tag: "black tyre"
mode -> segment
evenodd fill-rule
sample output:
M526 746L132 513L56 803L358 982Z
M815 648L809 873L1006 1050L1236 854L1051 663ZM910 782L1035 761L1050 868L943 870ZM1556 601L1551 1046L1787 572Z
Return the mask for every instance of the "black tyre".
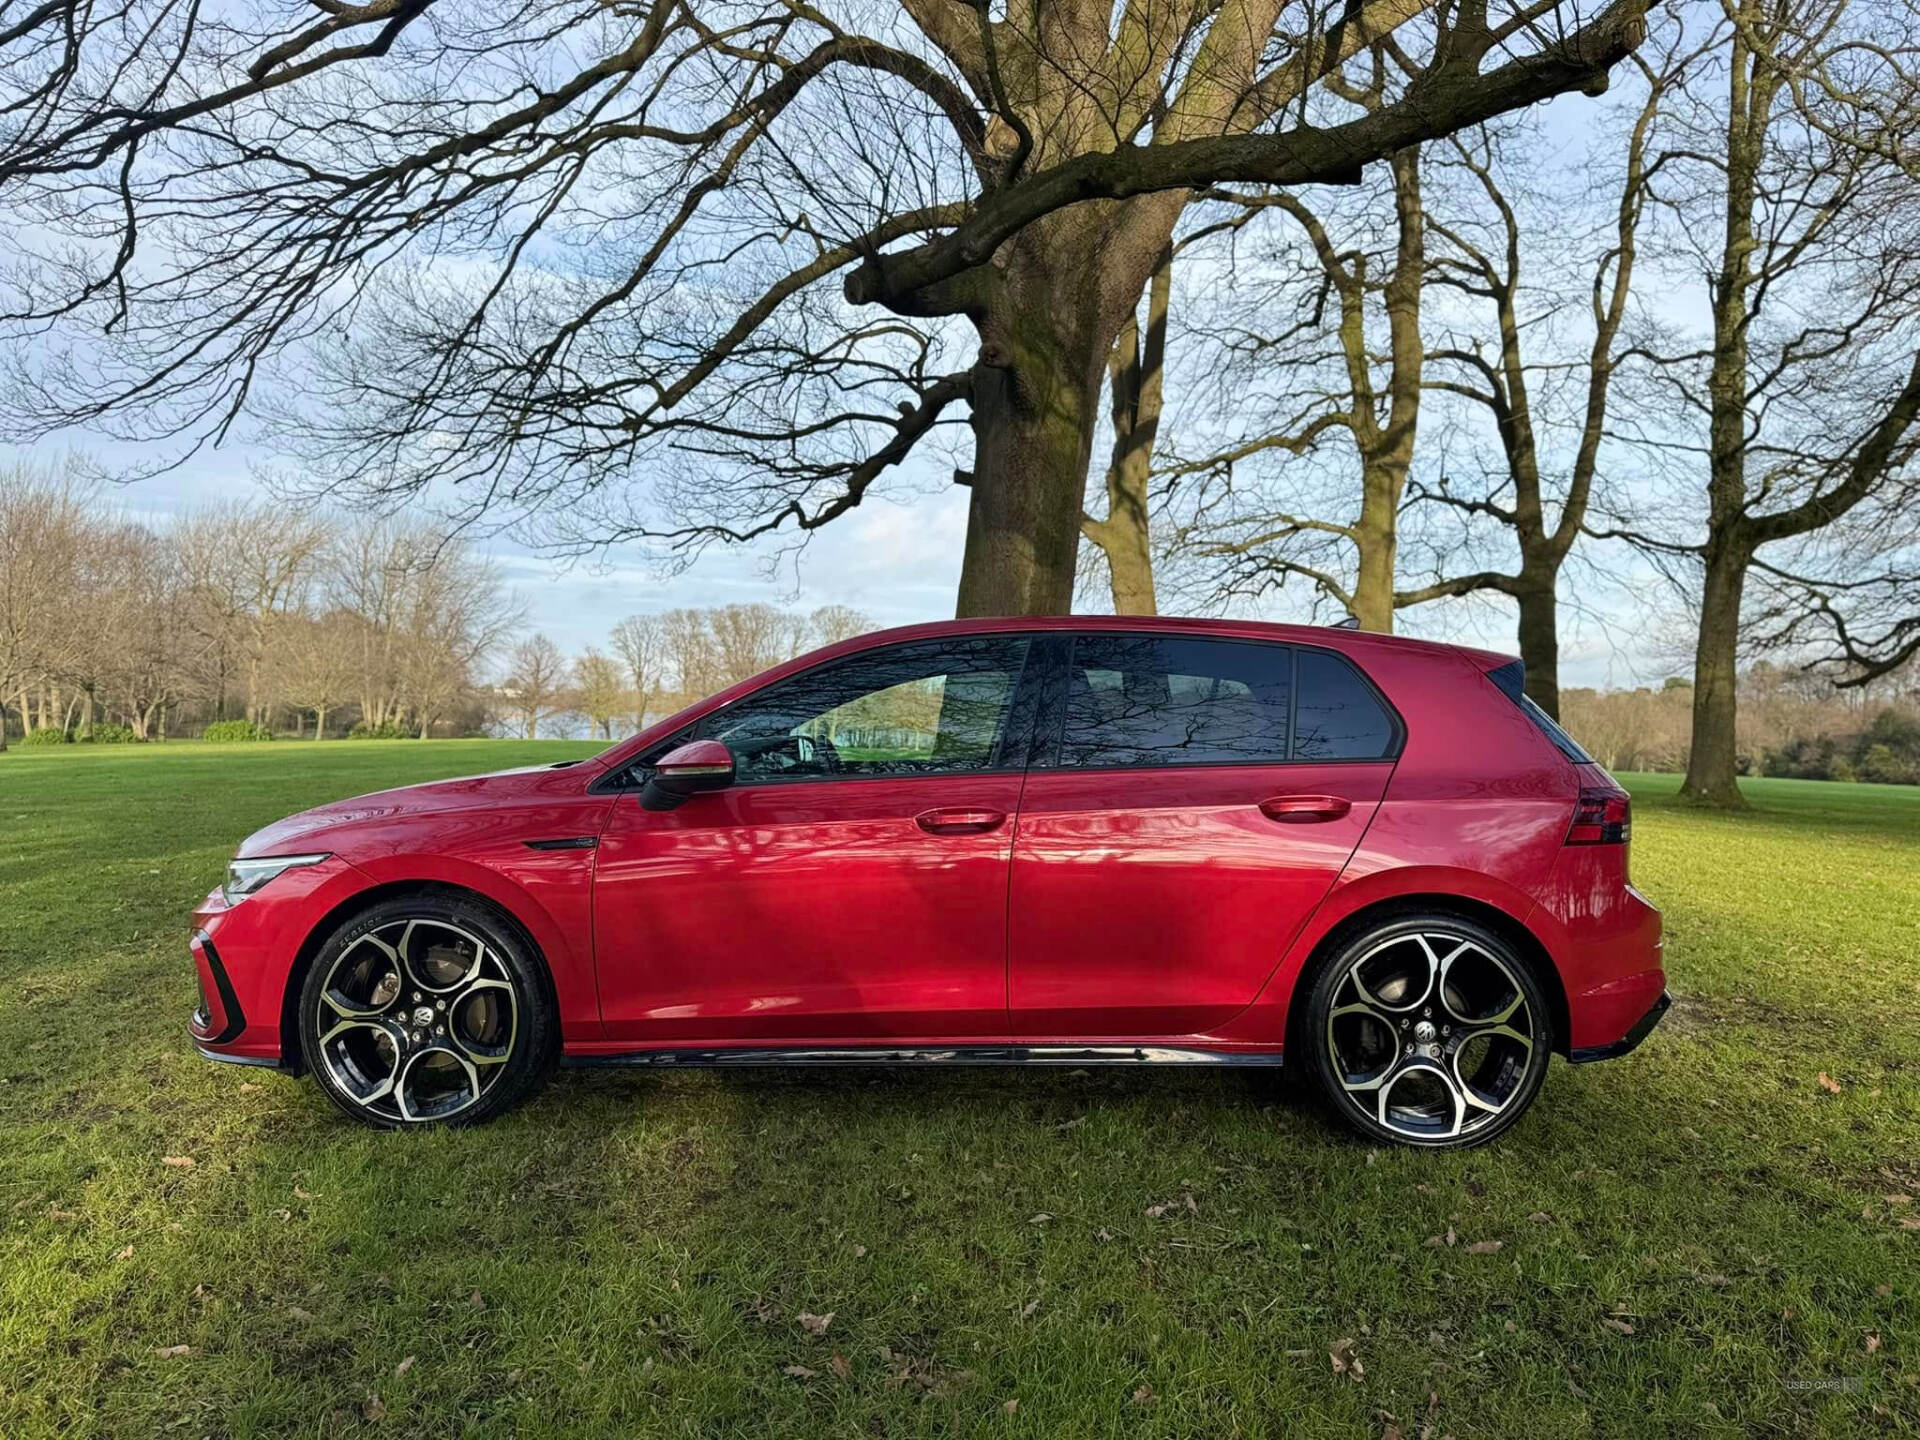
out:
M1424 1148L1464 1148L1487 1143L1519 1120L1541 1088L1554 1045L1552 1013L1539 980L1515 949L1490 929L1460 917L1436 913L1401 915L1354 936L1327 957L1308 990L1293 1049L1304 1050L1315 1087L1342 1121L1370 1140Z
M429 1124L472 1124L491 1119L537 1090L558 1051L558 1020L544 964L513 925L488 904L449 896L422 895L385 900L347 921L327 940L308 972L298 1003L302 1051L323 1092L349 1117L382 1129Z

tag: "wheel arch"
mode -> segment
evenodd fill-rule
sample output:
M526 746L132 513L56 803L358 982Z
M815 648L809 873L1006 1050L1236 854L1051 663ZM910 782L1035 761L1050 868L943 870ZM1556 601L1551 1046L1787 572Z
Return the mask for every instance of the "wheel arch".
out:
M404 879L377 883L357 891L337 903L311 927L297 949L281 995L279 1022L281 1053L287 1069L296 1076L308 1069L299 1027L299 999L316 956L335 932L353 917L386 901L409 897L454 899L485 906L525 947L545 982L547 1000L558 1015L558 994L551 961L527 924L498 898L453 882L423 879Z
M1554 1030L1554 1053L1567 1055L1570 1032L1570 1010L1563 979L1547 945L1519 917L1489 901L1449 892L1416 892L1398 894L1366 903L1338 921L1315 943L1293 979L1287 1007L1287 1048L1292 1049L1304 1016L1303 999L1329 958L1362 932L1408 915L1444 914L1478 923L1505 940L1526 963L1546 994Z

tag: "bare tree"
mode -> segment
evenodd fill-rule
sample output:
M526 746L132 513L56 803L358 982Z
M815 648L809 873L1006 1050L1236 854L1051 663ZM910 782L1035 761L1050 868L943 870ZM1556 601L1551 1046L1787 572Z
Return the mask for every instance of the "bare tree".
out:
M574 661L572 672L575 706L588 720L591 733L607 739L613 739L615 720L633 710L633 693L626 684L619 664L603 653L590 647Z
M325 740L328 715L343 706L356 687L360 654L360 619L346 612L334 611L315 616L297 615L286 617L279 627L269 669L276 693L288 704L315 713L314 740Z
M1265 372L1267 396L1252 412L1271 423L1209 455L1180 462L1171 473L1205 478L1180 544L1215 564L1222 589L1253 594L1298 575L1338 602L1365 630L1392 631L1399 509L1415 454L1425 357L1420 315L1426 265L1426 228L1420 151L1413 146L1391 155L1383 202L1393 221L1376 243L1365 233L1375 228L1366 199L1347 218L1351 238L1344 238L1318 209L1291 192L1262 196L1218 192L1220 198L1247 206L1271 206L1297 224L1308 245L1301 264L1284 245L1272 256L1281 269L1276 283L1236 297L1238 315L1225 321L1225 385L1258 385L1254 371ZM1344 439L1352 448L1358 482L1344 516L1306 512L1300 505L1289 466L1267 471L1269 487L1287 491L1290 502L1274 507L1258 485L1250 495L1244 481L1249 461L1308 455ZM1354 93L1360 103L1378 105L1387 80L1383 59L1370 86ZM1268 315L1281 325L1277 333L1255 328Z
M1108 358L1193 193L1213 184L1288 187L1351 180L1366 164L1557 93L1596 86L1639 39L1646 1L1351 0L1332 15L1314 0L1134 0L989 9L959 0L918 0L843 16L785 0L715 16L675 0L612 8L594 0L462 6L395 0L356 6L233 4L212 24L193 0L145 0L132 12L57 0L0 11L0 185L71 245L25 256L0 296L15 366L12 421L26 433L97 420L191 445L255 414L306 452L311 489L381 498L448 493L463 516L544 517L557 545L646 536L672 548L814 530L858 504L874 483L962 409L972 429L970 516L958 606L963 615L1065 610L1070 602L1086 474ZM1393 55L1392 84L1368 105L1344 101L1349 67L1372 67Z
M875 629L873 620L860 610L846 605L832 604L816 608L808 618L808 643L814 646L828 646L865 634Z
M1512 165L1502 148L1529 146L1534 136L1511 141L1486 131L1455 137L1448 144L1481 193L1490 219L1429 217L1442 249L1433 257L1428 285L1452 288L1491 312L1491 326L1480 325L1478 314L1462 317L1430 355L1440 368L1428 387L1465 396L1484 409L1498 442L1487 485L1462 492L1449 472L1432 486L1414 480L1410 503L1435 503L1509 531L1519 557L1513 569L1470 569L1396 589L1393 603L1400 607L1479 592L1500 593L1515 602L1527 693L1551 716L1559 716L1559 578L1583 528L1601 460L1633 283L1649 180L1648 149L1661 103L1685 72L1684 38L1676 27L1660 41L1658 56L1636 55L1643 90L1627 121L1610 226L1595 254L1582 255L1564 188L1522 211L1502 176ZM1570 299L1557 277L1584 268L1590 281L1584 309L1590 330L1584 355L1571 359L1557 342L1552 323ZM1565 425L1546 406L1568 391L1575 412ZM1571 429L1571 453L1561 457L1552 432ZM1530 294L1529 271L1547 271L1545 287Z
M1887 117L1915 113L1915 9L1907 0L1725 0L1711 50L1714 61L1667 111L1663 182L1653 192L1665 211L1664 244L1691 273L1707 275L1711 334L1702 344L1683 337L1645 347L1656 384L1695 429L1665 432L1643 421L1642 434L1665 454L1695 454L1704 476L1704 539L1684 543L1643 527L1615 527L1657 555L1683 557L1699 566L1700 619L1695 658L1693 732L1684 794L1703 803L1738 806L1738 661L1749 578L1757 570L1805 576L1794 560L1818 553L1823 532L1863 505L1904 494L1890 509L1909 524L1918 490L1910 466L1920 414L1920 187L1914 186L1909 139L1881 131Z
M513 645L508 657L508 672L500 690L521 722L525 739L536 739L540 722L568 709L565 687L569 667L558 648L545 634L536 634Z
M657 616L635 615L621 620L612 631L609 642L625 668L628 689L633 705L633 724L636 732L645 728L648 716L666 685L667 647L662 624Z
M77 637L64 618L73 605L72 585L86 547L88 489L71 468L58 472L16 465L0 471L0 750L5 748L4 706L17 697L24 733L34 728L28 691L64 668Z

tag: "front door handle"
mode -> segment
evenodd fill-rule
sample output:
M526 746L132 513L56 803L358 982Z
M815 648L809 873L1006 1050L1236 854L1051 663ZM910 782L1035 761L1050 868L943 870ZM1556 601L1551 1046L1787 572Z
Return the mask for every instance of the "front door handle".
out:
M992 832L1005 823L1007 816L1005 811L956 807L931 809L914 817L918 826L928 833L938 835L953 835Z
M1343 797L1323 795L1284 795L1269 798L1260 802L1259 808L1266 817L1281 823L1316 823L1340 819L1351 811L1351 801Z

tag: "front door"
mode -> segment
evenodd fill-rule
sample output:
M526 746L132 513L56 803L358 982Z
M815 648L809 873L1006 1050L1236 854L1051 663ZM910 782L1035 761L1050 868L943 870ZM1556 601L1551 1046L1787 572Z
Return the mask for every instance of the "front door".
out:
M963 636L884 647L831 661L743 697L708 715L685 737L721 739L735 754L736 783L670 811L648 812L635 796L622 796L599 843L594 896L596 954L606 1038L636 1043L1006 1043L1006 909L1008 866L1026 755L1028 706L1015 704L1028 645L1024 636Z
M1073 639L1063 690L1050 707L1059 739L1040 756L1023 793L1012 871L1009 988L1015 1040L1037 1042L1205 1037L1250 1003L1356 848L1382 796L1397 748L1398 723L1349 663L1330 652L1258 642L1182 636L1099 633Z

